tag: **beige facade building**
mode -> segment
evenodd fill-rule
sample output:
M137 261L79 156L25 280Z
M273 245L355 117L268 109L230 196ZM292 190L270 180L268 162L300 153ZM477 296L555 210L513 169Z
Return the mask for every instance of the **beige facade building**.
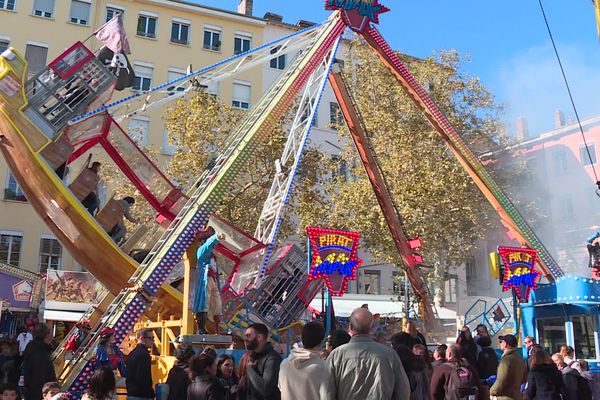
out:
M95 39L89 39L96 30L118 13L122 14L132 53L129 58L137 76L136 88L148 89L183 75L190 64L196 69L212 64L262 44L265 21L251 16L251 1L246 15L173 0L0 0L0 52L11 45L29 61L30 73L34 74L76 41L83 41L93 52L101 46ZM28 204L2 158L0 156L0 184L4 190L0 197L0 262L6 262L34 272L44 271L49 268L69 270L77 270L81 268L61 246L43 222ZM207 90L218 95L223 101L243 109L250 108L262 96L264 68L258 67L238 75L233 79L226 79ZM165 108L132 118L124 123L123 129L134 128L142 145L152 145L168 157L173 150L168 143L163 117ZM130 96L135 88L116 93L116 97Z

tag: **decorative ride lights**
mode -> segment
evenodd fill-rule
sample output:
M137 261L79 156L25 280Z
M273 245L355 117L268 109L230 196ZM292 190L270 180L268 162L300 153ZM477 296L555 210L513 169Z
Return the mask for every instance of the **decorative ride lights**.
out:
M312 254L311 267L308 279L311 280L322 278L329 289L331 296L343 296L346 292L349 280L356 280L356 269L362 264L362 260L356 257L360 236L360 232L355 232L317 227L307 227L306 229L310 242L310 250Z
M519 303L523 303L528 302L530 291L537 288L537 280L541 273L535 270L535 264L537 260L537 250L525 248L503 247L497 247L504 265L503 292L511 289L515 289L516 295Z
M362 32L370 26L370 22L377 24L379 23L379 14L390 11L390 9L378 3L378 0L327 0L325 7L328 10L340 10L344 21L348 27L357 32Z

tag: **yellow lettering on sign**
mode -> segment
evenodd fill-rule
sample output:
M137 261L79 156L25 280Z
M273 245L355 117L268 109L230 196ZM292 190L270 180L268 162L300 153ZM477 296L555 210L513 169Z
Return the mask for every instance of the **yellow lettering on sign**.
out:
M335 234L329 234L327 235L323 235L318 238L319 243L319 247L335 245L344 247L348 247L352 239L341 235Z
M509 256L509 263L511 264L514 262L518 262L531 263L532 259L532 255L527 253L522 253L519 252L515 253L510 253Z

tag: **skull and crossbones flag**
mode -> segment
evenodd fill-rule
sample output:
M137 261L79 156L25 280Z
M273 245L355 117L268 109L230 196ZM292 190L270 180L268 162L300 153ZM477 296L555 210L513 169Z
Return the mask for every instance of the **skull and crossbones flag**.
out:
M120 13L105 24L93 34L105 45L96 53L96 56L104 66L108 68L117 78L115 89L120 91L128 87L132 87L135 82L135 73L126 55L131 53L121 17Z
M117 77L115 89L120 91L128 87L134 86L135 82L135 72L128 58L122 52L116 53L104 46L96 53L96 58Z

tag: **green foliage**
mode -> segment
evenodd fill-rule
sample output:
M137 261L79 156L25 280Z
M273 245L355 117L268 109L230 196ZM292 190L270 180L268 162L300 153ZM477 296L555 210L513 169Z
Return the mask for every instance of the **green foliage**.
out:
M473 245L490 228L499 224L497 215L442 140L391 74L367 47L353 42L349 56L354 62L346 64L345 75L364 118L379 163L384 173L395 204L403 219L405 231L408 237L420 235L424 242L423 254L427 264L447 266L451 263L457 265L467 260ZM300 217L300 227L315 224L361 231L367 250L378 259L400 265L400 259L370 184L359 161L353 143L348 139L340 161L352 166L349 180L322 174L320 192L298 193L300 207L294 209ZM441 53L436 57L420 60L403 56L403 60L416 78L423 85L457 130L476 153L495 150L506 144L508 140L501 134L503 128L498 122L502 109L477 78L468 77L460 71L463 61L454 51ZM519 171L500 171L493 172L503 187L511 178L519 177ZM340 135L350 138L349 133L341 129ZM442 278L446 271L438 271L438 279Z

